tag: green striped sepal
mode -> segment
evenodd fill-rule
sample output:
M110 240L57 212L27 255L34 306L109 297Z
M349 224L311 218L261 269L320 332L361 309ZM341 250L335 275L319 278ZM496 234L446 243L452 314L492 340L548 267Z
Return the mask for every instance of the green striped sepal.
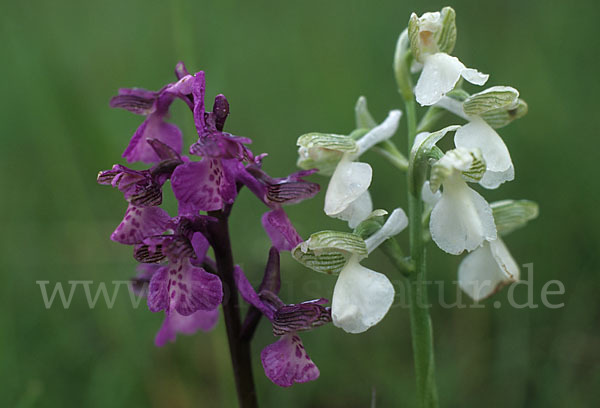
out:
M299 262L309 268L321 273L332 274L338 274L345 265L351 256L357 255L361 258L367 257L367 252L366 245L363 239L354 233L341 232L340 231L322 231L312 234L308 240L301 243L292 250L292 256Z
M506 235L517 229L526 225L528 221L536 218L539 213L539 208L537 203L527 200L503 200L489 204L491 205L498 234L502 235Z
M528 106L524 100L518 99L515 106L508 108L503 108L487 111L480 116L492 127L497 129L505 126L509 124L513 121L522 117L528 112Z
M318 168L320 174L331 175L344 153L353 153L358 150L356 142L352 137L343 135L316 133L309 133L299 137L297 141L299 157L297 163L300 168L307 169Z
M470 96L463 102L463 109L466 114L470 116L480 116L486 112L502 109L503 110L512 109L516 107L518 103L519 93L516 89L506 86L495 86Z

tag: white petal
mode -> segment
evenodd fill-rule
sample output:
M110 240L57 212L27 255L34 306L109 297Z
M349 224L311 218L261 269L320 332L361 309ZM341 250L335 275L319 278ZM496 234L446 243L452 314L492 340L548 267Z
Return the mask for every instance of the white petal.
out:
M430 223L430 230L432 238L441 249L451 254L458 255L465 250L471 251L479 247L486 240L493 240L497 238L496 229L491 209L483 197L467 186L466 182L456 173L444 182L444 189L441 200L436 204L431 214Z
M326 193L324 211L329 216L335 216L344 211L347 207L367 190L372 180L372 170L370 165L366 163L356 162L350 161L347 156L344 156L337 166L332 176Z
M514 179L514 171L510 154L505 144L500 136L482 118L474 118L471 122L459 128L456 132L454 141L457 147L472 148L479 148L486 163L486 172L493 172L486 178L485 174L481 184L487 188L495 188L504 182Z
M461 72L461 76L467 81L473 84L481 86L485 84L489 78L489 74L484 74L480 72L475 69L470 68L466 68Z
M399 110L391 110L389 113L387 118L379 125L370 130L370 131L357 141L358 151L357 155L360 155L375 145L392 137L395 132L396 132L402 112Z
M356 257L352 257L340 273L334 289L332 301L332 319L335 326L341 328L349 333L361 333L379 322L385 315L393 303L395 292L392 284L385 275L371 270L360 265Z
M389 238L398 234L408 226L408 217L402 208L396 208L388 218L383 226L376 232L368 238L365 241L368 253L370 253L382 243Z
M496 172L487 170L484 174L483 178L480 180L479 184L488 189L495 189L505 182L510 181L514 179L514 168L511 163L511 166L506 170L502 172Z
M439 101L441 97L454 88L461 75L465 67L457 58L444 53L438 53L424 57L424 63L423 70L418 80L415 90L416 99L418 103L424 106L432 105Z
M484 299L492 295L503 286L508 283L513 282L519 279L519 271L518 266L508 251L502 240L499 239L485 244L480 248L466 256L461 263L459 267L458 274L459 285L463 291L473 299L477 301Z
M462 118L466 120L472 120L465 113L463 107L463 103L457 100L447 96L443 96L435 105L436 106L445 109L451 113Z
M362 194L348 206L345 210L338 214L333 217L344 220L348 222L349 227L353 229L370 215L373 210L373 206L371 197L368 190Z
M423 106L428 106L437 103L445 94L453 89L458 81L461 75L468 81L477 85L482 85L488 80L488 75L482 74L473 69L466 68L457 58L444 53L438 53L424 57L424 63L423 70L415 88L416 101Z
M441 198L441 193L439 190L434 193L431 190L429 181L425 181L425 182L422 188L421 196L426 205L433 207Z

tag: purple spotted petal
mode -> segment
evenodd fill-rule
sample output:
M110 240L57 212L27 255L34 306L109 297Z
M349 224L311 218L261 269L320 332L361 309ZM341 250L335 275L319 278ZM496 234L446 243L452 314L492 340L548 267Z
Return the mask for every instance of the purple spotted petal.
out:
M173 173L171 179L172 188L179 205L179 215L195 215L200 211L210 211L222 209L225 204L231 204L234 200L237 193L235 183L227 173L223 171L223 166L219 160L205 159L199 162L194 162L186 163L177 167Z
M265 213L262 217L262 223L264 228L272 242L273 246L282 251L290 251L303 241L291 223L284 210L282 208Z
M287 387L291 386L295 383L302 383L314 380L318 378L320 374L319 370L307 354L300 338L295 334L290 333L283 336L276 342L265 347L261 353L261 361L267 377L274 383L282 387Z
M159 161L160 159L152 147L147 141L147 139L153 139L158 140L170 147L178 153L181 153L182 145L182 134L177 126L164 121L164 114L156 113L149 115L143 123L138 128L131 139L129 144L122 156L130 163L140 161L146 163L154 163Z
M193 111L195 124L198 134L200 134L204 131L205 125L205 107L204 103L205 87L205 76L203 70L194 75L194 81L192 87L192 92L194 103L194 107Z
M207 311L199 310L188 316L183 316L175 311L170 314L166 315L162 325L155 338L155 346L162 347L168 342L174 342L178 333L190 335L195 333L199 330L206 332L212 330L218 321L219 309L217 309Z
M263 302L258 295L246 277L242 269L238 266L236 266L234 272L234 277L240 294L245 301L258 309L270 320L272 320L274 313L274 309L270 305Z
M111 240L124 244L131 245L139 243L145 238L149 236L162 234L165 231L170 218L167 212L158 207L136 207L130 203L127 209L123 220L111 235Z
M163 267L152 277L149 288L148 303L149 309L153 312L164 310L169 314L175 311L184 316L188 316L199 310L213 310L221 303L223 295L221 280L215 275L208 273L204 269L192 266L187 257L177 262Z

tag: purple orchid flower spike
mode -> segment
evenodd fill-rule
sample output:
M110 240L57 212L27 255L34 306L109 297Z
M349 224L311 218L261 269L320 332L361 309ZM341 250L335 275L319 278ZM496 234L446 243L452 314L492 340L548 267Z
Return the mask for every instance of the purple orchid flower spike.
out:
M120 89L118 95L112 98L110 102L111 107L124 109L136 114L146 116L145 120L137 129L122 156L129 162L140 161L146 163L156 163L159 159L155 151L146 143L146 139L156 139L166 144L179 153L182 149L182 131L175 125L165 121L171 104L176 98L180 98L193 109L193 105L189 96L192 92L192 84L194 79L192 75L187 74L180 77L178 82L167 85L160 90L156 92L138 88ZM181 62L175 69L178 75L187 71Z
M261 361L267 377L274 383L283 387L288 387L296 383L302 383L317 379L320 374L319 370L309 357L298 334L299 331L309 330L327 323L331 321L331 310L322 305L328 302L325 298L293 305L285 305L272 291L264 290L257 294L240 268L236 265L235 274L236 283L244 300L259 310L272 322L274 335L281 336L279 340L265 347L261 353Z

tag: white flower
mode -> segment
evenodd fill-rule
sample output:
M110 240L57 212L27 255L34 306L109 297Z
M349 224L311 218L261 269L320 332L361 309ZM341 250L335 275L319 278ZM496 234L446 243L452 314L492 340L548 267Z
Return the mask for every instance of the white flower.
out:
M437 167L432 170L432 181L434 177L434 170L439 170L443 187L442 195L433 208L430 219L430 231L432 238L441 249L451 254L458 255L465 250L471 251L481 246L485 241L495 240L497 236L492 210L483 197L469 187L463 177L463 172L468 172L474 163L474 153L468 149L458 148L448 152L433 166Z
M413 14L409 22L408 34L410 38L411 49L416 62L413 68L418 68L422 65L422 71L415 88L416 101L423 106L430 106L439 101L443 96L454 88L461 76L467 81L477 85L483 85L487 80L489 75L481 73L474 69L468 68L455 57L448 54L453 50L456 37L455 14L451 8L446 7L440 12L425 13L420 18Z
M464 292L474 300L477 301L484 299L492 295L505 285L518 280L520 274L518 266L507 249L503 241L499 238L496 240L484 243L484 245L466 256L460 264L458 272L458 277L459 285Z
M372 170L369 164L355 161L363 153L375 145L390 138L396 131L401 115L401 110L392 110L385 121L372 129L356 142L357 151L344 153L334 171L326 192L324 210L328 216L348 221L351 228L355 227L372 212L372 203L368 191L372 178Z
M340 272L334 290L332 300L332 320L335 326L341 328L349 333L361 333L379 322L385 315L393 303L395 292L392 284L386 275L374 271L360 265L360 256L354 253ZM375 248L387 239L401 232L408 224L408 219L403 210L398 208L394 210L382 228L370 237L365 240L368 253L372 252Z
M503 140L491 126L481 117L477 115L467 115L463 108L463 103L448 97L444 97L436 104L469 121L468 123L457 130L454 141L456 147L473 148L477 148L481 150L484 159L486 163L486 171L479 183L484 187L490 189L495 189L503 183L514 179L514 167L508 150ZM508 87L492 87L478 94L473 95L472 97L482 96L494 92L514 92L516 101L518 97L518 90Z
M461 76L467 81L476 85L484 85L489 77L489 75L481 73L475 69L468 68L456 58L445 53L441 52L423 56L423 69L415 88L415 96L418 103L423 106L435 105L443 96L454 88Z

